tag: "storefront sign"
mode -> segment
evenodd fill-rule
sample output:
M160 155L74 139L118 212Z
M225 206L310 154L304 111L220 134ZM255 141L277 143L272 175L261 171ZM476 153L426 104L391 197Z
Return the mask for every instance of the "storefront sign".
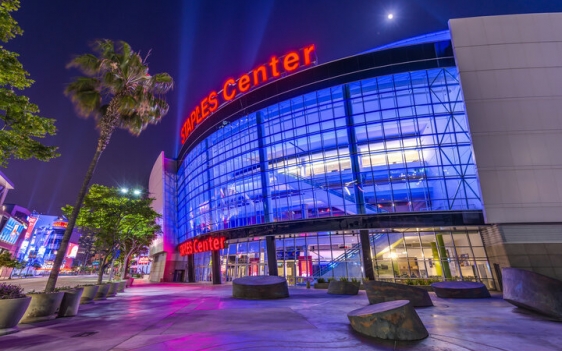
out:
M29 216L28 218L28 222L29 224L25 234L25 239L29 239L30 238L38 219L38 216Z
M55 228L67 228L68 224L68 222L62 221L56 221L52 222L52 227Z
M202 239L197 239L197 238L183 242L179 246L180 255L184 256L187 255L209 251L213 251L223 249L227 247L226 242L227 238L223 237L209 237Z
M268 82L294 72L300 68L308 67L315 63L314 57L315 45L313 44L296 51L290 52L280 57L272 56L269 62L261 65L242 75L238 79L228 78L224 83L221 90L210 92L190 114L185 120L180 131L181 143L184 144L186 140L196 127L217 110L220 106L249 91Z

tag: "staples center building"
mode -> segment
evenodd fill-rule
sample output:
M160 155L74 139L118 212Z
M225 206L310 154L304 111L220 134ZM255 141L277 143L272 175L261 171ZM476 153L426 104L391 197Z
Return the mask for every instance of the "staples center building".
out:
M150 248L154 263L150 280L222 283L246 275L280 275L296 286L312 279L333 277L364 278L402 282L408 279L483 281L490 289L500 288L501 267L521 267L562 280L562 81L562 14L533 14L457 19L449 21L449 30L391 44L365 53L322 64L318 63L314 45L276 57L239 77L230 78L203 99L187 117L181 129L182 148L177 160L159 157L150 176L150 189L157 210L163 214L163 233Z

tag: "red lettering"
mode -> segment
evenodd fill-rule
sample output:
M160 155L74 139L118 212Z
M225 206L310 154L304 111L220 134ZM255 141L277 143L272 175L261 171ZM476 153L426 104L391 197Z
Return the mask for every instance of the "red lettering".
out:
M295 70L299 67L300 63L299 61L300 61L299 55L295 52L291 52L285 56L283 62L283 66L285 71L290 72Z
M228 93L227 88L235 84L235 83L234 79L230 78L224 83L223 87L223 91L222 93L225 101L229 101L233 99L234 98L236 94L236 90L234 88L231 94Z
M195 115L195 123L200 124L203 120L203 118L201 112L200 106L197 106L195 110L191 113Z
M315 49L315 45L313 44L304 49L304 65L310 65L312 61L311 58L311 54Z
M265 66L263 65L262 65L257 68L253 70L253 82L254 86L258 86L260 83L265 82L267 81L267 71ZM261 73L261 82L259 81L258 77L258 73Z
M178 245L178 250L182 256L209 251L219 250L227 247L225 243L227 239L224 237L208 237L204 239L199 239L195 238L182 243Z
M208 99L207 97L203 99L201 103L201 112L202 120L209 116L210 115L210 111L208 109Z
M240 92L246 92L248 89L249 91L250 86L249 81L250 83L250 77L246 74L245 74L241 76L238 81L238 88Z
M276 56L272 56L268 63L259 66L254 69L251 74L244 74L240 76L238 80L231 78L227 79L222 88L222 99L226 102L232 100L240 93L248 92L252 87L256 87L270 79L268 72L267 66L269 66L271 71L271 77L276 78L281 76L282 69L286 72L292 72L303 66L311 65L315 60L315 45L312 44L302 49L302 58L300 52L294 51L287 53L281 60ZM184 144L194 130L197 124L201 123L214 112L219 108L218 95L216 91L212 91L207 97L205 97L186 119L181 128L180 133L181 144Z
M279 63L279 60L276 58L278 57L273 56L271 59L269 64L272 70L272 76L275 77L279 77L280 75L277 64Z
M209 94L208 99L209 103L209 107L210 113L214 112L217 108L218 106L217 95L218 94L214 91Z
M187 137L186 129L185 124L185 122L182 126L180 134L181 139L181 143L184 144Z

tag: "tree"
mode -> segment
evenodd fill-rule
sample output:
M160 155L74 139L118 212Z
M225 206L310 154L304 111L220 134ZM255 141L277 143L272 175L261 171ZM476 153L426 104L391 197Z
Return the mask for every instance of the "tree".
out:
M162 96L173 87L173 79L166 73L149 75L147 62L126 43L122 41L115 45L112 41L104 39L94 42L94 50L97 55L89 54L84 54L73 59L67 66L78 68L85 76L79 77L67 86L65 92L71 99L81 116L95 118L99 136L96 149L77 197L76 203L69 217L68 226L64 234L47 283L45 291L50 292L54 290L62 262L81 206L100 156L106 148L115 129L122 128L127 130L134 135L138 135L150 124L157 124L168 111L168 105Z
M17 259L12 258L12 256L9 251L3 251L0 255L0 270L5 267L8 268L15 268L18 263ZM11 278L11 272L9 278L10 280Z
M141 199L138 208L139 212L127 216L124 220L120 237L121 247L124 255L123 260L123 266L121 272L121 279L124 279L126 275L130 258L134 254L139 253L142 249L149 246L161 230L160 225L156 222L161 216L151 208L152 198Z
M118 189L95 184L90 189L79 212L76 224L85 231L93 233L93 245L100 257L98 280L99 285L102 281L104 271L118 255L118 252L123 251L129 256L141 244L145 244L154 238L156 233L160 231L160 227L155 221L161 216L150 207L153 199L149 198L130 199L121 195ZM62 212L71 213L74 209L70 206L66 206Z
M38 115L39 111L37 105L31 103L28 97L16 94L16 90L22 90L31 86L34 81L28 78L29 74L18 60L18 54L7 50L0 44L0 166L5 167L10 159L25 159L34 158L45 161L58 156L57 147L43 145L36 139L57 133L54 124L54 119L45 118ZM10 13L19 9L19 0L1 0L0 5L0 40L5 43L23 33L17 22L12 18Z

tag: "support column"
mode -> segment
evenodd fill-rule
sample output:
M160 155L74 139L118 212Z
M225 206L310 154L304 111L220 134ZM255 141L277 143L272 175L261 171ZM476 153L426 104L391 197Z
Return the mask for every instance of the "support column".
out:
M220 250L215 250L213 251L212 252L212 280L213 284L222 284L221 279Z
M352 176L354 181L354 200L356 204L356 214L366 214L365 205L365 199L363 191L362 179L360 171L360 166L357 148L357 143L354 125L350 94L348 85L344 85L343 90L345 105L345 109L347 129L349 155L351 163Z
M272 276L278 276L278 271L276 253L275 237L273 236L266 236L266 246L268 265L269 275Z
M196 282L195 275L195 267L194 256L192 253L191 255L187 255L187 282L193 283L191 282Z
M354 181L354 200L356 204L356 213L362 215L366 214L366 206L361 173L361 166L359 160L356 135L354 125L352 108L349 87L347 84L343 86L343 92L345 104L345 108L347 131L349 155L351 163L352 176ZM373 263L371 255L371 246L368 230L360 230L359 235L361 243L361 248L363 267L366 279L375 280L375 276L373 267Z
M363 261L363 265L365 276L368 280L373 281L375 280L375 276L374 272L373 263L371 255L371 248L369 234L369 230L359 230L359 236L361 244L361 249Z
M264 143L265 132L263 124L263 117L261 112L256 112L257 131L258 141L259 155L259 159L261 182L261 190L262 200L264 215L264 222L269 223L273 221L273 216L271 202L271 198L269 195L270 184L269 179L269 170L268 166L267 153L265 148Z

